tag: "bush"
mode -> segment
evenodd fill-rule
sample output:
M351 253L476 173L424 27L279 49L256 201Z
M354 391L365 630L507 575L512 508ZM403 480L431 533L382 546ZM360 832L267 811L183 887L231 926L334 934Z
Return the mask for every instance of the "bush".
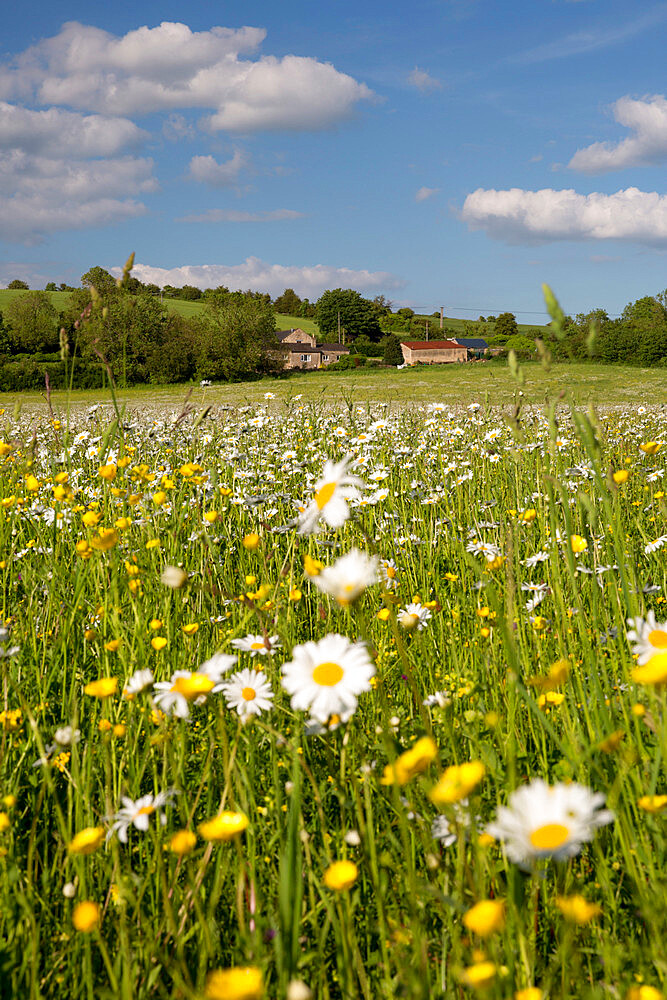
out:
M360 354L343 355L338 361L331 364L325 369L328 371L335 370L342 371L355 369L364 366L367 360L366 357Z
M86 363L78 360L66 363L60 361L38 362L30 357L13 360L0 364L0 391L18 391L41 390L45 388L45 377L48 373L50 387L54 389L65 389L70 387L80 389L95 389L107 386L108 380L104 366L98 363Z

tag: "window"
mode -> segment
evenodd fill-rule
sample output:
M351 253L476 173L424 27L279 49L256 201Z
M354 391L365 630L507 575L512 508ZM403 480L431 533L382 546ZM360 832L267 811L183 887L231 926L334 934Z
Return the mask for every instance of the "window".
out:
M302 354L299 359L303 362L310 362L311 360L311 355L307 354Z
M329 356L328 354L324 354L323 356L322 354L322 360L325 361L329 361Z

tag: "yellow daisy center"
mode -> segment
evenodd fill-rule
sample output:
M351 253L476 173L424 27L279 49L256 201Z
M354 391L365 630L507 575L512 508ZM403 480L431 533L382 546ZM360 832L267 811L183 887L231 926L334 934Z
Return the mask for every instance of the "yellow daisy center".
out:
M649 643L656 648L667 649L667 631L653 629L649 634L648 639Z
M336 482L326 484L315 493L314 499L319 510L323 509L331 499L336 489Z
M342 668L337 663L331 662L325 662L316 666L313 671L312 677L315 683L321 686L333 687L343 678L344 672Z
M535 829L530 835L530 841L533 847L539 850L554 850L562 846L568 840L570 833L569 829L562 824L556 823L552 823L543 825Z
M256 697L256 691L251 687L243 687L241 694L242 698L247 701L253 701Z
M194 673L190 676L182 677L177 678L170 691L180 694L188 700L192 700L202 695L208 695L215 685L213 681L207 675L199 673Z
M263 649L266 648L265 644L262 640L262 642L252 642L250 648L254 651L258 651Z
M138 816L143 815L148 815L152 814L155 810L153 806L148 805L139 809L136 815Z

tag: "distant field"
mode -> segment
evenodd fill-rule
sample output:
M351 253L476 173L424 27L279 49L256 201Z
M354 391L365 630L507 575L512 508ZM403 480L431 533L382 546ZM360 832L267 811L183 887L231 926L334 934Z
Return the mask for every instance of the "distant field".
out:
M16 290L0 289L0 312L4 311L12 300L19 297L29 294L22 290ZM49 295L52 303L57 310L62 311L66 306L71 293L67 292L50 292Z
M191 405L263 405L265 392L276 393L269 405L273 410L300 394L304 402L329 405L374 403L386 405L390 409L430 402L442 402L454 406L477 402L494 406L510 406L516 401L519 388L505 365L479 363L475 364L419 367L400 371L394 369L359 370L349 373L319 371L249 383L216 385L203 389L198 386L145 386L119 391L119 399L130 408L153 409L156 414L179 407L191 389ZM667 374L664 370L589 364L563 364L554 366L547 375L536 362L523 365L526 378L522 388L524 404L544 404L546 400L566 393L576 405L584 406L591 402L601 407L609 406L664 403L667 396ZM0 405L7 413L18 403L29 413L46 412L46 403L43 393L8 393L0 395ZM72 392L69 403L74 408L112 401L107 392L82 390ZM62 413L67 407L67 394L55 392L52 398L55 409Z
M317 336L319 331L317 325L313 319L309 319L281 314L276 314L276 329L281 330L295 328L301 328L306 332ZM187 317L200 315L204 307L204 303L200 301L191 301L175 299L164 299L163 304L166 309ZM4 310L12 299L18 296L25 295L26 291L0 289L0 313ZM54 305L59 311L66 307L70 292L51 292L49 294ZM445 317L444 324L462 336L466 334L465 324L469 321ZM518 328L521 333L536 329L543 329L539 324L519 324ZM479 325L476 335L481 336L492 335L493 324L489 324L486 331L483 325ZM427 319L427 317L417 315L417 319Z

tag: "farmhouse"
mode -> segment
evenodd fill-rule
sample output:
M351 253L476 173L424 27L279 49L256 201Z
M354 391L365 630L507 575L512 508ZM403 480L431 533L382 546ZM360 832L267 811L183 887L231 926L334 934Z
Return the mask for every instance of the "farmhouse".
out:
M331 343L317 344L316 337L298 328L284 331L278 331L276 335L283 349L284 365L285 369L313 369L326 366L338 360L342 356L350 353L349 348L336 344Z
M407 341L400 344L405 364L427 363L425 364L440 363L465 362L468 356L468 348L452 340L431 340L429 341Z

